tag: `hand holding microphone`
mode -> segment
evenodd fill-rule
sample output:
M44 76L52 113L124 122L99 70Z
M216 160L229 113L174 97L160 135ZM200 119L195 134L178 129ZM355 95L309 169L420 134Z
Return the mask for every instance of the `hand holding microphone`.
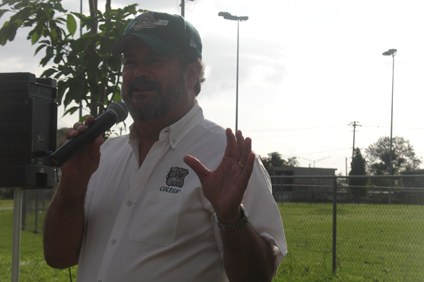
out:
M53 165L57 167L61 166L87 146L97 138L111 128L114 124L125 120L128 115L128 111L127 107L122 101L116 101L111 103L105 112L99 116L91 123L87 127L84 131L78 134L75 138L71 139L62 146L51 155L50 159Z

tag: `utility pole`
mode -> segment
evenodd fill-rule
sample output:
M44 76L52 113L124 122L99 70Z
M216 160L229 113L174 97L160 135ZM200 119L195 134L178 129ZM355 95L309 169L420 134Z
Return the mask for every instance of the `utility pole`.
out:
M354 130L353 131L353 141L352 156L352 161L354 157L355 143L355 138L356 130L356 126L362 126L358 124L360 123L356 121L353 122L348 125L353 125Z
M185 17L185 2L186 0L181 0L181 5L180 3L181 9L181 16L184 17ZM187 0L189 1L195 1L193 0Z
M82 118L82 101L80 101L79 108L79 120L83 119ZM83 10L83 2L84 1L80 0L80 14L82 14ZM82 37L82 22L80 19L80 37Z
M347 176L348 175L347 170L347 156L345 159L345 176ZM347 179L346 178L346 180L347 180Z

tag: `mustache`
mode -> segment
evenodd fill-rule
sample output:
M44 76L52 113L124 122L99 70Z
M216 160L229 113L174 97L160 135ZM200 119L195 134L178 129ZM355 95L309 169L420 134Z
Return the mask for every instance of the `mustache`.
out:
M152 80L144 76L136 78L135 78L130 82L128 91L130 95L134 90L142 88L146 89L159 89L160 91L161 86L159 82L155 81Z

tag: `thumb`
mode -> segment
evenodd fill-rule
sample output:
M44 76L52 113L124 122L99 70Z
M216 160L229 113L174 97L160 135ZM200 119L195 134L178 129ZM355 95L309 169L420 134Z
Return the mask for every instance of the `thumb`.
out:
M195 172L199 179L202 184L205 180L206 180L210 173L210 172L199 160L192 156L188 155L186 155L183 159L186 164Z
M90 144L89 145L87 149L89 150L89 154L92 160L98 163L99 163L100 158L101 154L100 148L104 141L103 137L99 136Z

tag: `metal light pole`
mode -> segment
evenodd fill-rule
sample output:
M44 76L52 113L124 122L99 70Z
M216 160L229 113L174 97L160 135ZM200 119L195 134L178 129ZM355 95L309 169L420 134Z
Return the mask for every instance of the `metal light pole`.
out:
M389 171L390 175L393 175L392 161L393 155L392 148L392 144L393 120L393 107L394 87L394 62L395 62L394 58L397 52L397 49L390 49L382 54L385 56L392 56L393 60L392 67L392 87L391 106L391 120L390 139L390 144L389 163Z
M393 176L393 169L392 165L393 151L392 147L393 143L392 135L393 129L393 107L394 87L394 62L395 62L394 58L397 53L397 49L388 49L390 50L384 52L383 55L386 56L392 56L393 60L392 67L392 88L391 107L391 121L390 138L390 142L389 161L389 174ZM391 191L389 194L389 205L391 201ZM392 179L390 179L390 187L392 187Z
M301 157L297 157L300 158L304 159L310 161L314 162L313 163L313 167L315 168L315 163L322 160L329 158L331 158L331 156L327 156L329 157L325 157L317 160L313 160ZM310 163L309 166L310 167L311 167Z
M237 132L238 128L238 86L239 68L239 25L240 21L247 21L248 17L247 16L243 16L239 17L238 16L234 16L227 12L220 12L219 11L218 16L222 16L224 19L237 21L237 61L236 80L236 114L235 129Z
M313 162L313 160L301 157L298 157L298 158L307 160L308 161ZM311 168L311 163L309 163L309 168Z
M181 5L180 3L181 9L181 16L184 17L185 17L185 2L186 0L181 0ZM187 0L189 1L195 1L193 0Z

